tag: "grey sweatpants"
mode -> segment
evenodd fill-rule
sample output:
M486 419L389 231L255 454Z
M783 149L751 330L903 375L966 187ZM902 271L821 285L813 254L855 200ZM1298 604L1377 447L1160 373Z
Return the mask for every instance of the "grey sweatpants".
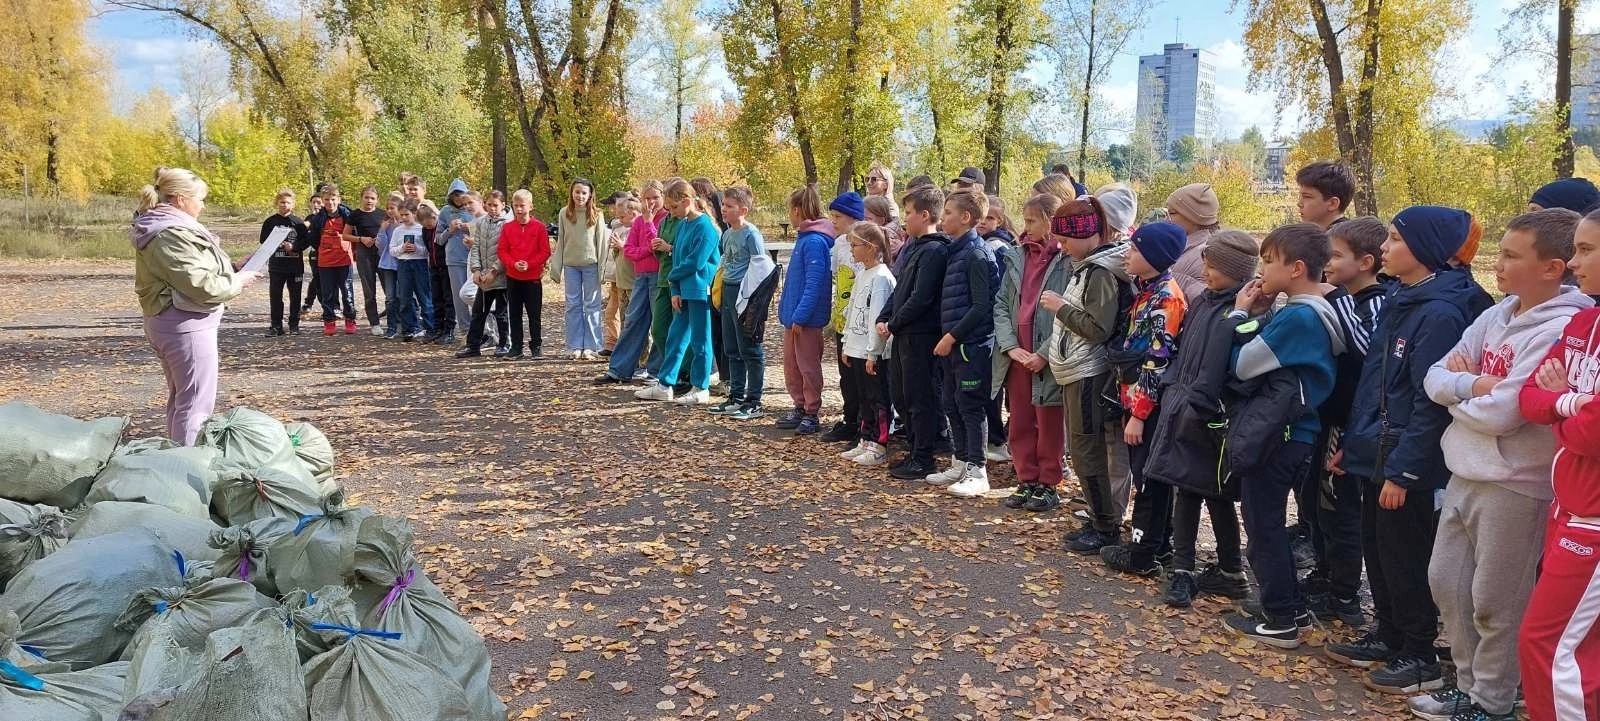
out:
M1499 484L1453 476L1446 490L1429 567L1429 583L1447 633L1457 671L1458 687L1491 714L1504 714L1512 711L1520 680L1517 645L1519 628L1535 579L1550 503L1513 492Z

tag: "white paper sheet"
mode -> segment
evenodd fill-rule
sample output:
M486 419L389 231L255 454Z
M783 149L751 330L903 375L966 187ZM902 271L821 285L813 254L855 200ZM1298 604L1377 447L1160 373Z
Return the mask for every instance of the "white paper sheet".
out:
M290 232L290 228L280 226L273 230L257 250L245 263L240 270L245 271L259 271L266 267L269 258L279 250L281 243L286 240Z

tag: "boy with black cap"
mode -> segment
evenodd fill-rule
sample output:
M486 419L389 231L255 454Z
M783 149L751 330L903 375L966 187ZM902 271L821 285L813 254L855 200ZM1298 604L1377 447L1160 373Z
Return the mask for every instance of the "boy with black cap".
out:
M1135 297L1122 322L1126 329L1121 347L1108 349L1125 415L1124 439L1128 447L1135 495L1131 543L1101 547L1100 556L1111 569L1140 576L1155 576L1161 573L1160 559L1170 554L1172 486L1147 480L1143 468L1150 452L1145 440L1154 435L1157 403L1165 374L1178 349L1175 341L1188 304L1182 290L1169 271L1185 248L1187 238L1184 229L1167 221L1142 225L1131 237L1125 261L1128 274L1134 277Z
M967 190L971 190L975 192L984 192L987 180L985 171L976 167L969 166L962 169L956 178L950 180L951 192Z
M1585 214L1600 206L1600 190L1587 178L1564 178L1549 183L1536 190L1529 199L1527 210L1531 212L1543 209L1562 208Z
M1359 381L1344 440L1342 461L1345 472L1370 481L1362 498L1362 542L1377 624L1355 642L1329 645L1323 650L1331 658L1368 671L1363 681L1368 688L1385 693L1410 694L1439 689L1444 684L1435 646L1440 618L1429 588L1428 567L1434 539L1437 498L1450 479L1440 440L1451 419L1448 410L1430 400L1422 383L1428 369L1453 348L1489 297L1467 272L1452 271L1451 260L1467 241L1473 218L1465 211L1439 206L1412 206L1395 215L1383 248L1383 269L1400 283L1390 292Z

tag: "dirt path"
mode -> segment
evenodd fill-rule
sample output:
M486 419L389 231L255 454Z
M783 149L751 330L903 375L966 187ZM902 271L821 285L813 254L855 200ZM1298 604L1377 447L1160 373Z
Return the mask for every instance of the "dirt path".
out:
M702 411L633 402L630 393L586 384L601 368L594 363L455 361L441 348L389 342L372 336L264 338L266 289L258 286L230 310L222 333L223 379L220 406L245 405L320 425L334 442L344 483L359 503L411 519L429 572L489 640L496 684L517 718L626 719L700 718L1113 719L1294 719L1399 717L1402 705L1363 691L1353 673L1332 667L1310 648L1286 655L1232 639L1220 630L1216 600L1182 613L1161 606L1159 584L1108 574L1100 564L1058 550L1068 513L1039 518L1006 512L991 501L954 501L833 458L839 448L791 438L765 422L716 421ZM164 391L158 367L143 340L127 263L0 263L0 400L19 398L75 416L132 415L136 436L160 434ZM546 350L560 349L560 290L546 289ZM781 368L768 376L768 398L782 400Z

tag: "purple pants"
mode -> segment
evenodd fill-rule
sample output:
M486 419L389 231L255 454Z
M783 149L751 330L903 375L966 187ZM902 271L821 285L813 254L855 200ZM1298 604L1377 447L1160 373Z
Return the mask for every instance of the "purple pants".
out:
M194 445L202 425L214 412L219 373L218 332L222 313L221 309L209 314L194 313L170 308L155 316L144 318L145 333L162 366L168 390L166 413L168 438L184 446Z

